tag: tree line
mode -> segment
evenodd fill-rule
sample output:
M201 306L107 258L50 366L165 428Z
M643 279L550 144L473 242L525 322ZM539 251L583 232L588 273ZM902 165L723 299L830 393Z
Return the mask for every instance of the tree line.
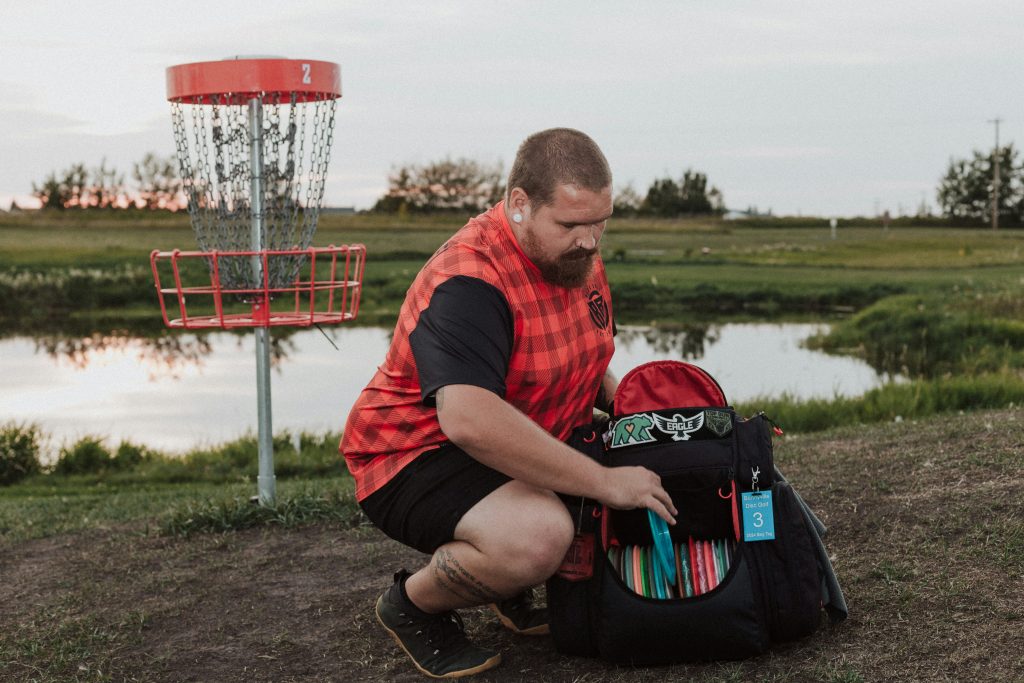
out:
M388 177L388 188L371 209L376 212L397 213L478 212L485 210L505 194L504 175L501 164L487 165L463 158L446 160L424 164L408 164L396 167ZM1010 144L990 153L975 150L969 159L950 159L949 166L937 189L937 197L942 217L960 222L990 224L994 190L994 166L998 154L1000 173L998 200L999 223L1024 225L1024 167L1018 159L1017 150ZM689 215L713 215L727 211L722 191L708 183L707 174L687 169L678 179L669 177L655 179L643 194L629 184L618 190L614 198L615 215L671 218Z
M52 171L38 183L32 182L32 195L41 202L42 208L61 210L76 208L85 209L120 209L131 208L154 209L175 209L183 207L182 183L177 170L177 160L173 157L162 157L154 153L147 153L142 160L133 164L131 175L133 184L126 183L125 175L112 167L108 167L105 159L96 167L88 168L82 163L76 163L61 171Z
M79 162L60 172L54 171L31 187L44 208L63 210L71 208L104 209L136 208L176 210L185 204L175 158L149 153L131 167L132 184L125 183L125 175L103 162L91 169ZM395 214L472 213L483 211L501 199L505 192L505 173L501 163L485 163L465 158L446 158L432 163L396 165L388 176L388 189L375 203L370 211ZM1024 225L1024 168L1012 143L987 153L975 150L970 158L952 159L936 190L941 216L957 221L990 224L996 188L994 169L999 159L998 216L1000 224ZM723 192L709 182L706 174L688 168L679 178L666 177L655 179L642 194L629 184L614 193L615 215L671 218L689 215L712 215L726 212Z
M464 158L442 160L423 164L407 164L395 167L388 177L388 190L375 202L373 212L425 214L449 212L467 213L484 211L502 198L506 191L504 170L501 163L487 164ZM713 186L709 187L706 174L687 169L678 180L668 177L655 180L643 196L630 185L621 188L613 198L617 215L671 217L725 212L722 192Z

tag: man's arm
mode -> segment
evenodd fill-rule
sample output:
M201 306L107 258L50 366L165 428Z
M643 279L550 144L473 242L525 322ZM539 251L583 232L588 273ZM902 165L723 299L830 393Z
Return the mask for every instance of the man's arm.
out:
M659 476L644 467L626 467L606 468L553 437L524 414L491 391L473 385L455 384L442 387L435 395L439 425L450 440L480 462L511 477L538 487L572 495L582 495L593 498L614 508L626 509L648 507L672 525L677 511L666 491L662 488Z

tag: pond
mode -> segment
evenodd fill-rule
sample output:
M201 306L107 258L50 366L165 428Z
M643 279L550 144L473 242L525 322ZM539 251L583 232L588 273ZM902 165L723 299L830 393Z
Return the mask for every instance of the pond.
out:
M199 335L171 332L155 338L101 335L86 337L14 337L0 340L0 374L4 379L0 402L0 421L36 422L53 440L47 451L86 435L106 437L112 447L123 439L171 452L181 452L200 445L213 445L256 431L256 385L253 335L222 332ZM620 327L612 369L619 377L640 363L661 359L684 359L696 363L717 378L731 402L787 394L798 398L855 396L891 380L857 359L804 349L802 341L828 328L819 324L749 324L696 325L674 332L637 327ZM275 431L341 431L351 404L383 359L390 337L391 329L357 326L281 332L274 331L272 386L273 426Z

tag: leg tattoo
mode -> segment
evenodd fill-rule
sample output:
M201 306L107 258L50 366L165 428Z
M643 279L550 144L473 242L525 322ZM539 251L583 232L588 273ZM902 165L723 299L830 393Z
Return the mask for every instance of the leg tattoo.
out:
M500 600L506 597L498 593L474 576L462 566L450 551L440 548L435 554L433 572L435 581L445 589L462 599L479 604L485 604Z

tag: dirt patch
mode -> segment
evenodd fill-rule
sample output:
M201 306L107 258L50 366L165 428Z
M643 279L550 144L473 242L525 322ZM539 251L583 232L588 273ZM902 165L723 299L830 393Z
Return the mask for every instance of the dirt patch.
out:
M1024 679L1024 657L1019 648L1019 631L1024 615L1024 524L1017 494L1024 460L1024 419L1011 410L905 424L845 430L821 436L787 437L776 445L779 466L831 529L826 540L852 612L848 622L751 661L631 670L556 654L548 638L519 638L502 629L488 611L470 610L464 614L472 638L503 651L504 665L473 680L488 681L944 681ZM293 530L270 529L184 539L147 536L133 526L0 546L0 679L15 681L424 681L374 620L371 607L397 567L416 568L425 558L372 530L316 525Z

